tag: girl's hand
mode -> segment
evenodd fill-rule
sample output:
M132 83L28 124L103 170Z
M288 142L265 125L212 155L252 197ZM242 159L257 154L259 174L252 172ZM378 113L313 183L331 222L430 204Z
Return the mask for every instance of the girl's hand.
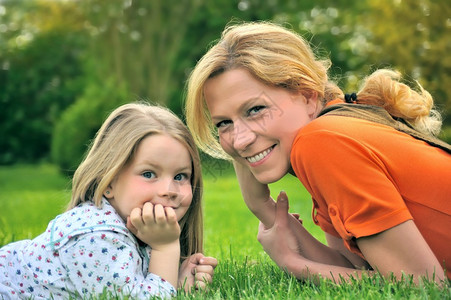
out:
M212 282L214 270L218 263L217 259L210 257L206 257L201 253L197 253L190 256L182 263L180 268L178 284L178 288L182 288L186 292L190 292L193 287L196 289L205 289L207 284Z
M180 235L180 229L175 212L172 207L164 207L160 204L153 205L152 203L148 202L144 204L143 208L134 208L127 219L127 228L142 241L150 246L154 250L162 250L166 245L177 243Z

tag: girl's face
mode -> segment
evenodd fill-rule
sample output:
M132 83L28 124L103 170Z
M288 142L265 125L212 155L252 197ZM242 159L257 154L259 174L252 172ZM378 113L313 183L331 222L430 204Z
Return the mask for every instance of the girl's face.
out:
M141 141L133 159L118 175L115 180L111 183L110 188L109 201L123 219L126 220L132 210L137 207L142 208L145 202L149 202L153 204L160 204L166 207L168 206L173 208L179 221L186 213L192 201L192 191L191 182L192 170L191 157L187 148L180 142L166 134L157 134L148 136Z
M245 69L233 69L207 80L204 89L206 103L213 122L218 129L219 141L224 151L237 161L248 166L256 178L263 183L271 183L280 179L291 170L290 155L292 144L298 130L312 120L316 115L318 106L316 96L307 98L301 94L294 94L285 89L266 85L257 80Z

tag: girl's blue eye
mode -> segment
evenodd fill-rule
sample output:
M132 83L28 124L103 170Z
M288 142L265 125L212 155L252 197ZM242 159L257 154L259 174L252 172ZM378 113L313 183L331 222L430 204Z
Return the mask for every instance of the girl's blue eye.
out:
M155 177L155 174L154 173L150 171L145 171L147 172L143 172L142 175L144 177L150 179Z
M181 181L186 179L189 177L185 174L177 174L174 178L174 180L179 181Z

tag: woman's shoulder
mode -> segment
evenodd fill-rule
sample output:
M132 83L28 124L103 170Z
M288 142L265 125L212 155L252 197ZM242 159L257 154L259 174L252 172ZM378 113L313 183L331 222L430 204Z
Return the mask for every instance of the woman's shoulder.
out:
M326 115L315 119L299 130L297 137L297 139L307 136L315 136L330 135L341 136L360 139L366 139L371 136L378 135L398 135L400 132L390 126L354 117L330 115L331 116Z

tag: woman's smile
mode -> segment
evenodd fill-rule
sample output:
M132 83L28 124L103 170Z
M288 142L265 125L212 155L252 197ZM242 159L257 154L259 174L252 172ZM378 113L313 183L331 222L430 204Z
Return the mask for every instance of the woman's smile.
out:
M276 145L274 145L269 148L253 156L247 157L246 158L246 159L250 164L255 166L257 162L258 163L260 162L264 159L270 154Z

